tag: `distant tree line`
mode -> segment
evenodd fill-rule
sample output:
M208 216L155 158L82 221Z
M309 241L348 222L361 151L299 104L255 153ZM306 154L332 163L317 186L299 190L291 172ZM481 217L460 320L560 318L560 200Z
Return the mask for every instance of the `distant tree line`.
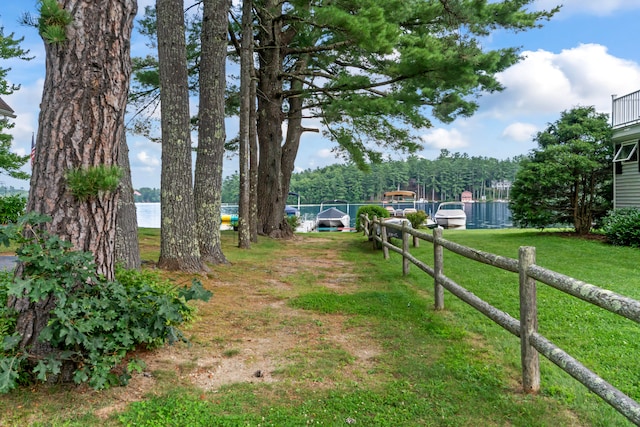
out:
M465 153L451 153L443 149L437 159L431 160L412 156L404 161L388 161L371 165L369 171L363 171L354 165L341 165L337 164L292 174L290 191L300 195L303 204L315 204L327 200L342 199L353 203L379 201L384 192L398 189L415 191L418 198L443 201L448 200L459 200L462 192L466 190L471 191L475 200L508 199L508 186L514 179L524 155L502 160L485 157L471 157ZM235 174L224 179L222 191L222 202L227 203L238 203L239 176Z
M28 190L22 189L24 188L16 189L15 187L11 186L0 186L0 196L9 196L16 195L25 196L25 198L28 194Z
M142 203L160 203L160 189L154 188L142 187L144 188L136 189L137 193L134 193L135 202Z

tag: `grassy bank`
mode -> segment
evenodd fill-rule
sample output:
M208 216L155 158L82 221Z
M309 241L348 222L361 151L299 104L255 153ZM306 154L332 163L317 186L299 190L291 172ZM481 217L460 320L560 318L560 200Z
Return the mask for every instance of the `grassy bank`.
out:
M303 425L432 426L625 426L631 423L548 361L542 360L542 393L534 397L520 393L519 341L445 291L445 312L433 311L433 280L414 267L408 276L402 278L400 257L394 253L387 262L362 235L353 233L312 233L286 243L265 239L248 251L238 250L234 232L223 235L224 252L232 264L214 267L201 281L214 295L209 303L199 303L199 318L185 331L192 343L139 354L147 363L147 371L132 379L130 386L101 392L65 385L24 388L0 399L0 425L43 425L232 426L249 425L298 426ZM636 400L640 399L640 380L636 358L640 348L640 327L540 285L538 291L540 332ZM445 231L445 238L475 248L515 258L521 245L537 247L537 264L640 300L637 267L638 251L536 231L506 230ZM446 252L444 273L487 301L518 318L518 275L471 262ZM143 259L152 262L158 258L158 230L140 230ZM431 264L432 251L425 242L413 253ZM166 274L178 283L191 282L187 275Z
M539 332L575 357L590 369L636 400L640 402L640 378L636 355L640 347L640 328L636 323L612 314L542 284L538 284L538 304ZM637 265L640 254L636 249L611 246L598 241L580 239L569 233L510 230L485 233L479 230L448 231L444 237L471 247L517 259L519 246L533 246L537 248L537 264L595 285L640 300L640 282ZM471 263L456 255L449 253L445 257L445 273L488 302L518 319L518 280L517 275L486 266ZM542 395L552 397L580 414L580 420L588 425L632 425L628 421L550 362L541 357L541 373ZM505 365L520 369L519 345L509 345L514 338L447 293L445 305L470 332L480 334L495 346Z

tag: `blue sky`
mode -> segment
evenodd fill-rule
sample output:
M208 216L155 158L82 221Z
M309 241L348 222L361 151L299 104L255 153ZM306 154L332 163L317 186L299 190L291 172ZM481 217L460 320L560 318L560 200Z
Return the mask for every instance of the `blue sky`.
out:
M637 24L640 20L640 0L564 0L562 11L542 28L522 33L497 32L485 41L487 49L511 46L520 47L524 57L522 61L498 77L506 88L503 92L480 97L480 108L473 117L447 125L434 121L432 128L417 130L425 147L418 155L430 159L436 158L442 148L475 156L484 156L502 159L528 153L535 145L531 136L559 118L560 112L576 106L594 105L599 112L611 113L611 94L623 95L640 89L640 50L637 45ZM36 0L0 0L0 23L6 35L13 32L19 37L24 36L23 48L29 49L35 58L28 62L12 60L3 62L2 67L11 67L8 78L13 83L21 85L21 90L3 98L16 112L13 147L14 152L24 154L29 153L32 133L36 132L45 68L43 44L35 30L18 24L19 18L25 11L34 11ZM161 150L159 145L131 135L128 139L134 187L159 187ZM332 144L314 132L303 135L296 170L312 169L340 161L331 152ZM0 176L0 183L27 188L29 183ZM224 174L230 174L237 170L237 157L225 161ZM135 33L132 48L134 53L144 51L144 40ZM534 8L550 8L559 3L550 0L536 0ZM228 119L227 136L233 136L237 130L237 120ZM154 4L154 0L139 0L140 15L146 5Z

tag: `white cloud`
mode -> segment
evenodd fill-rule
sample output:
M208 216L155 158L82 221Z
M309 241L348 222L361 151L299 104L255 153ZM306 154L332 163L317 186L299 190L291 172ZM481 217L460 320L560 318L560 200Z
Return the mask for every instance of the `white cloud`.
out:
M437 128L427 132L427 133L421 136L421 138L425 145L431 148L438 149L444 149L455 150L461 148L468 147L469 144L465 136L461 132L456 129L451 129Z
M326 147L316 150L309 156L305 156L305 150L300 151L296 163L296 167L304 170L309 169L320 168L337 163L344 163L329 147Z
M17 91L10 95L3 96L3 98L11 107L14 110L17 117L11 120L15 126L7 132L13 136L12 149L16 154L25 155L31 151L31 142L32 136L37 130L37 124L40 104L42 96L42 91L44 79L39 79L29 85L24 85Z
M571 82L573 92L583 105L595 105L598 110L609 112L611 108L611 100L610 95L616 93L620 95L636 91L640 86L640 67L637 63L612 56L608 52L606 47L598 44L583 44L574 49L564 50L558 55L555 62Z
M139 162L146 166L152 167L156 167L160 165L160 161L157 157L149 155L146 151L141 151L137 153L136 157Z
M516 122L506 127L502 133L503 138L512 140L518 142L530 142L535 134L538 130L538 127L532 124L519 122Z
M331 149L327 148L322 148L324 149L319 150L316 152L316 156L320 158L334 158L335 156Z
M503 85L509 89L509 100L512 105L507 108L501 104L501 111L531 111L552 109L557 110L557 104L571 98L571 83L554 62L554 54L545 51L525 52L527 58L499 75L498 78ZM506 90L503 95L508 95Z
M598 44L583 44L574 48L562 50L559 54L543 50L524 52L525 59L499 75L498 79L506 88L503 92L487 96L485 106L492 116L502 118L520 115L549 114L558 114L562 111L581 105L594 105L598 111L609 113L611 108L611 94L621 95L632 92L640 88L640 67L637 63L615 57L609 54L606 47Z
M310 169L321 168L333 164L344 164L344 160L340 157L336 157L336 153L332 149L331 145L328 141L324 140L317 136L315 143L315 147L306 146L301 145L298 155L295 162L295 171L298 172Z

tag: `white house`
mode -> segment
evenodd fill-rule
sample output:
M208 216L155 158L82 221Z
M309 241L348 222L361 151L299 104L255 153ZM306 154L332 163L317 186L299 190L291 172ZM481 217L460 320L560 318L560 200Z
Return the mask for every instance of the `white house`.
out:
M613 130L614 158L613 162L614 174L614 208L635 207L640 207L640 160L638 143L640 139L640 90L620 97L612 95L612 113L611 117Z
M0 98L0 117L5 117L16 118L14 111L5 101Z

